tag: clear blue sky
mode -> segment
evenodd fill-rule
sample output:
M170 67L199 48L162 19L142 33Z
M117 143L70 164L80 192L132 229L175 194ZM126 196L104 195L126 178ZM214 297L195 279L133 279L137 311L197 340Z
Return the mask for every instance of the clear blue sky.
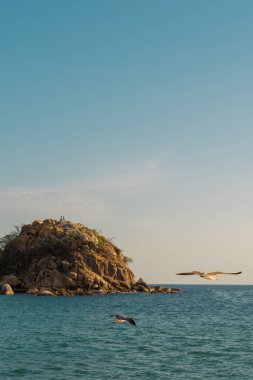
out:
M18 1L0 1L0 42L1 50L0 73L0 126L1 130L0 151L0 230L2 234L9 232L14 225L48 217L59 218L61 214L72 220L100 229L107 235L116 237L115 242L125 250L126 255L134 258L132 266L137 276L142 276L151 282L182 282L173 273L184 270L244 270L240 278L227 278L219 282L252 283L253 237L253 182L252 175L253 153L252 103L253 81L253 2L248 0L106 0L68 0ZM197 280L187 278L187 282Z

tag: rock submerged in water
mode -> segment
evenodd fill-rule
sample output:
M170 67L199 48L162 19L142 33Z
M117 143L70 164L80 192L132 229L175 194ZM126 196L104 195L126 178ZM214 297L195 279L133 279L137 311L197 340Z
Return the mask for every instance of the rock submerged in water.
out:
M127 265L128 260L120 249L98 232L79 223L73 223L62 218L60 221L49 219L41 221L37 220L30 224L23 225L19 234L5 245L0 258L0 277L2 281L11 285L16 292L24 292L28 294L48 296L55 295L82 295L87 294L94 295L123 292L158 292L152 288L141 278L136 282L134 274Z

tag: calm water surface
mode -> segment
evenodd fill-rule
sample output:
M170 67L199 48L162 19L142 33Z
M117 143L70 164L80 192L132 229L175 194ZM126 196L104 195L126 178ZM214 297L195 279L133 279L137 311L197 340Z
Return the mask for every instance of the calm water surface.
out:
M45 380L62 379L117 379L121 380L134 379L152 380L175 379L215 379L238 380L253 379L253 286L214 286L182 286L183 291L181 295L151 294L128 294L85 297L37 297L25 295L5 296L0 297L1 332L0 357L0 379L41 379ZM133 316L137 323L137 327L127 324L112 325L111 313L120 313Z

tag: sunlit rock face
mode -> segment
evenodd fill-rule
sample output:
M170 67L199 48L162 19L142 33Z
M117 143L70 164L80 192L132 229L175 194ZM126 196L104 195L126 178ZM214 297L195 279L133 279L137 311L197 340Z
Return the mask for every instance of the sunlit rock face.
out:
M123 255L122 251L95 230L90 229L79 223L73 223L62 218L60 221L49 219L41 221L37 220L22 227L20 233L5 246L0 262L1 277L7 276L15 283L15 288L27 290L31 289L46 290L51 290L58 294L85 294L93 291L98 293L109 292L129 292L135 283L134 273L127 267L127 258Z

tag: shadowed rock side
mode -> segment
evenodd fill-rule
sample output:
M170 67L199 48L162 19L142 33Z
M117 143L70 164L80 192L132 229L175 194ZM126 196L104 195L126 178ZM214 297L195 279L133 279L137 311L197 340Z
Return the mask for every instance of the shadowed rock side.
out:
M90 229L81 224L63 220L59 221L48 219L43 221L37 221L23 226L20 233L4 247L1 257L0 266L1 282L10 284L17 291L27 291L31 294L36 294L45 291L51 291L55 294L80 294L116 292L130 292L136 283L133 272L127 266L127 260L122 251L95 230Z

